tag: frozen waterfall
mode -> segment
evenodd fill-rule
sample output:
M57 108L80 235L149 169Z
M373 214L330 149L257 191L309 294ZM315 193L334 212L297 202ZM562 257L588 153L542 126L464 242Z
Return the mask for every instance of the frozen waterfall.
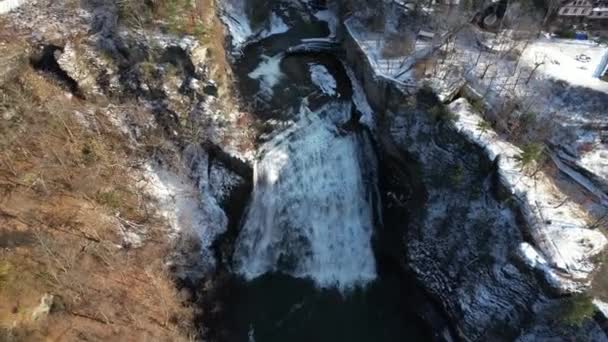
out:
M332 102L313 113L302 104L299 120L288 129L280 133L262 147L254 171L254 192L235 250L236 270L249 280L270 271L281 271L296 277L312 278L319 287L337 287L343 290L367 283L376 277L375 262L371 246L374 216L372 207L375 183L364 177L365 171L375 167L375 157L370 154L369 142L364 133L341 132L334 121L342 122L350 116L350 103Z

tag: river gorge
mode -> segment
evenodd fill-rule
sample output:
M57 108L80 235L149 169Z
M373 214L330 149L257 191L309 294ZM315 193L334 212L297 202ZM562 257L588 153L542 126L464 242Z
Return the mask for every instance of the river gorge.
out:
M379 178L381 171L376 153L377 145L369 127L358 122L370 107L352 87L360 87L345 61L337 55L322 51L286 53L292 48L315 38L326 38L332 33L327 22L316 19L305 21L303 12L289 2L247 3L247 13L255 13L258 6L266 10L255 18L264 28L258 38L240 48L234 59L234 66L244 100L262 120L273 120L277 128L263 134L254 165L253 190L242 218L233 253L228 258L232 272L239 277L226 319L232 320L235 340L264 341L370 341L435 340L437 335L428 319L433 305L405 268L404 244L400 240L405 224L394 224L384 211ZM368 108L359 108L362 102Z

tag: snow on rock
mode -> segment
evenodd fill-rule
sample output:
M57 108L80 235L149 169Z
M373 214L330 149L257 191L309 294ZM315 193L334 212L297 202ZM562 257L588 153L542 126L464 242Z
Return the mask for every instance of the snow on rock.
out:
M231 40L232 46L235 51L239 51L242 46L248 39L254 35L254 31L248 18L245 10L246 2L241 0L229 0L220 2L222 11L220 17L228 29Z
M355 41L359 48L366 56L369 64L377 77L382 77L403 86L414 86L416 83L413 73L413 66L419 60L426 57L432 53L434 48L433 44L429 42L418 40L415 44L414 51L408 55L385 57L382 51L386 42L386 36L381 32L372 32L367 29L366 26L353 17L346 20L344 24L350 37Z
M496 133L480 130L481 116L473 112L472 108L465 99L459 99L448 106L450 110L458 115L459 119L455 124L457 130L466 136L469 141L483 148L491 160L498 160L500 182L507 188L518 202L528 228L540 253L536 257L530 250L531 246L523 246L522 254L529 265L540 269L546 273L547 278L555 278L556 282L549 283L558 289L565 291L573 290L568 278L584 284L595 267L592 258L603 250L607 242L603 234L595 230L587 229L587 217L579 205L571 201L558 189L550 178L541 171L533 177L522 171L516 159L522 151L512 144L501 139Z
M0 14L2 14L7 13L16 8L22 5L27 0L0 0Z
M352 69L348 66L344 64L344 68L351 83L353 92L352 99L354 104L356 108L361 114L360 123L364 124L369 128L373 130L374 126L374 113L367 99L367 96L362 86L359 82L355 74Z
M326 9L325 10L321 10L314 13L314 15L318 20L326 22L328 24L328 28L330 32L330 33L329 37L333 38L336 37L339 23L338 19L333 10Z
M557 153L552 153L551 157L558 169L566 174L576 182L597 197L601 204L608 207L608 196L605 192L586 177L570 166L571 165L580 165L579 161L569 156L562 151L558 151ZM586 169L594 173L597 172L598 176L608 179L608 175L606 170L602 168L597 169L594 167L589 167L589 165L595 166L598 165L606 165L603 167L608 167L608 163L604 160L599 158L592 163L587 163ZM589 154L598 154L603 157L607 152L603 150L594 150Z
M336 88L337 86L336 81L332 75L327 69L324 65L318 64L309 64L310 71L311 77L312 82L325 94L331 96L336 96Z
M268 23L268 27L261 31L260 36L262 38L266 38L270 36L287 32L289 30L289 26L283 21L283 19L274 12L271 13L270 19Z
M605 302L599 299L596 298L592 300L592 302L598 311L602 314L604 318L608 319L608 303Z
M200 256L205 267L210 269L216 264L210 246L217 236L226 230L228 221L226 216L214 197L207 191L199 191L188 177L155 165L147 164L144 169L144 187L152 197L156 199L158 212L167 222L171 228L174 238L179 234L192 234L197 237L200 244Z

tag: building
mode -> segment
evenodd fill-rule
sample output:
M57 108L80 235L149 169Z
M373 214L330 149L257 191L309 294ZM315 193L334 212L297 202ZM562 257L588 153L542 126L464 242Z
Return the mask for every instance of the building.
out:
M585 30L594 36L608 36L608 0L568 0L558 11L558 21L563 24L568 26L575 25L574 28Z
M559 9L558 14L561 19L565 19L573 22L577 22L581 23L585 22L602 21L608 19L608 0L572 0L567 2Z
M561 17L577 19L581 20L585 18L591 14L593 7L592 1L588 0L574 0L568 2L563 6L559 9L558 13Z

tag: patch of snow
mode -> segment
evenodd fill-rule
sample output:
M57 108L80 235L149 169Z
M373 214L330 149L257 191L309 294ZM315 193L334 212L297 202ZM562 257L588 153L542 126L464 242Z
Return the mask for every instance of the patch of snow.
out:
M591 172L607 181L608 181L608 146L603 145L599 145L594 149L588 152L581 155L578 162L584 167Z
M271 57L264 55L260 56L262 60L259 64L256 69L249 73L248 78L259 80L260 92L267 95L273 95L273 87L277 85L284 76L280 68L280 64L284 55L280 53Z
M605 58L608 58L608 49L593 42L576 40L562 39L552 39L540 38L529 45L523 53L521 57L522 61L529 66L533 66L537 63L544 63L539 69L540 72L571 84L582 86L605 92L608 92L608 83L597 79L596 70L605 64ZM579 58L584 55L588 58Z
M126 231L122 228L120 231L122 238L122 245L124 246L128 246L132 248L137 248L142 246L143 244L143 236L133 231Z
M329 37L333 38L336 37L337 33L338 23L339 25L338 19L334 12L331 10L327 9L325 10L321 10L314 13L314 15L318 20L326 22L328 26L330 33Z
M603 315L605 319L608 319L608 303L605 302L597 298L593 298L592 302L598 311Z
M337 86L336 81L332 75L327 69L324 65L318 64L309 64L310 73L312 82L325 94L331 96L336 96L336 88Z

